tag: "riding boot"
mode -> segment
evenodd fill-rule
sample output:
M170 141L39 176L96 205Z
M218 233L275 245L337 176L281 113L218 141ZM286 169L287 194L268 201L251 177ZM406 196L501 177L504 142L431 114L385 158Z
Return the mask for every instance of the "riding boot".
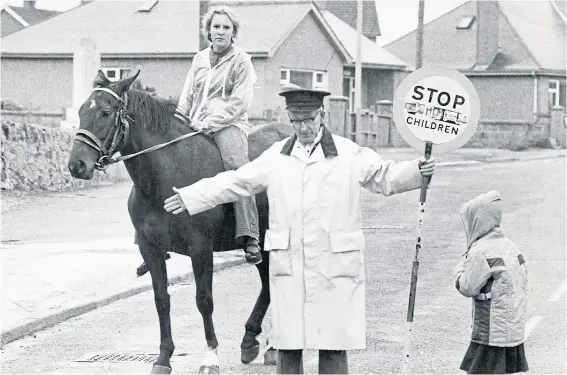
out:
M142 276L149 271L149 270L146 263L145 262L141 262L143 263L138 267L136 272L138 277ZM166 253L165 258L165 260L167 260L171 257L169 253Z
M302 356L303 352L300 348L300 350L278 350L277 370L277 374L303 374L303 360Z
M348 364L347 355L346 351L342 350L339 351L335 350L319 350L319 367L318 374L348 374Z
M245 256L247 263L255 265L262 262L262 257L258 243L258 241L252 237L248 237L244 248Z

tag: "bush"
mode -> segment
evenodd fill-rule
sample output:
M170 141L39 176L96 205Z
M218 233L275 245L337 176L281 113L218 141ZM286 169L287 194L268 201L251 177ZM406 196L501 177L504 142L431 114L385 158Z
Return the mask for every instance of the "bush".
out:
M0 108L3 110L8 110L21 111L26 109L13 101L9 100L2 100L0 103Z
M146 92L152 96L157 96L156 89L153 87L145 86L145 88L139 80L137 80L132 87L133 88L141 91L145 91Z

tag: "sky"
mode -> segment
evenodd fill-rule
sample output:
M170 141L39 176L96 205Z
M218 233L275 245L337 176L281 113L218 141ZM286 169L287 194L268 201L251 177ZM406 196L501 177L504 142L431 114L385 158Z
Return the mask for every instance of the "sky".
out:
M382 35L378 41L378 45L384 45L404 35L417 28L418 10L418 0L375 0L377 7L380 28ZM425 6L424 19L426 23L455 8L469 0L424 0ZM75 7L80 4L80 0L36 0L36 7L38 8L62 11L68 10ZM0 5L7 5L22 6L24 0L0 0ZM114 1L112 0L95 0L98 1ZM160 0L163 1L176 1L174 0ZM130 0L133 1L141 1L139 0Z

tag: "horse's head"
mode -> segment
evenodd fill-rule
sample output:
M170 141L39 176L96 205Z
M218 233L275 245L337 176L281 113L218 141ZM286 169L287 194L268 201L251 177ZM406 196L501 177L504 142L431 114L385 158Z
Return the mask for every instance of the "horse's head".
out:
M111 157L125 143L129 133L129 124L126 111L127 94L137 78L140 72L133 76L117 82L111 82L100 69L93 83L93 91L86 101L82 104L78 112L80 121L80 126L75 138L68 165L71 175L75 178L88 180L92 179L95 169L105 170Z

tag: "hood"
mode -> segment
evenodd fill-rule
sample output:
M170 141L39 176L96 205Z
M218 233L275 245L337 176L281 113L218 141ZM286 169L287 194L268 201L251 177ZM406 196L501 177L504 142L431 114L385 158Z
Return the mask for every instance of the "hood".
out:
M470 249L474 242L497 229L499 230L502 218L501 199L498 191L493 190L476 197L462 205L460 212L461 219L465 230L467 241L467 249Z

